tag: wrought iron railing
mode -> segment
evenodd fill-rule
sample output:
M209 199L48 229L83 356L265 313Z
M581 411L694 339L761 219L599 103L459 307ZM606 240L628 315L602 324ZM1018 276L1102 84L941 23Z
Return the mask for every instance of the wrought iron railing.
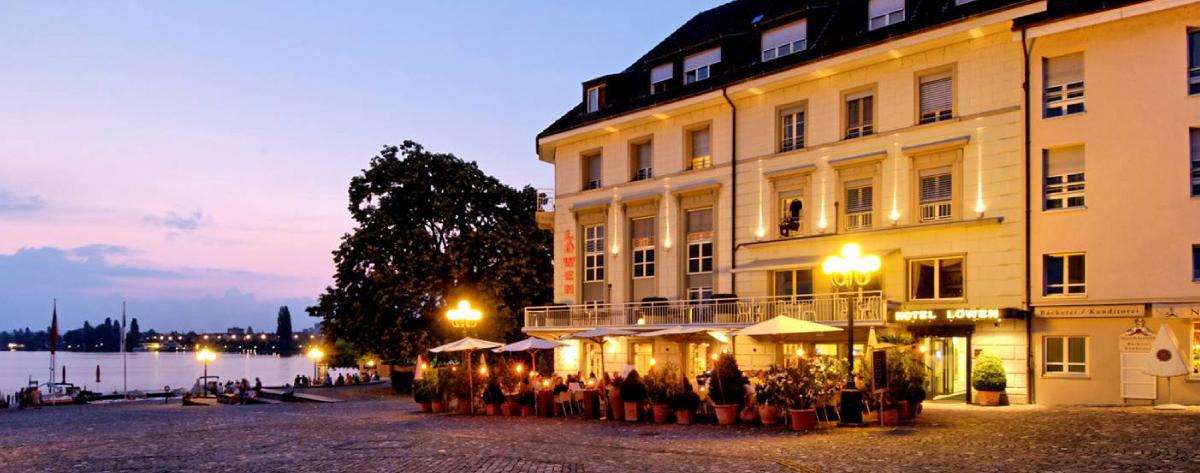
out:
M753 298L657 301L530 307L525 309L525 328L576 328L694 325L735 326L750 325L782 315L804 320L832 325L845 324L849 312L854 306L855 294L847 293ZM886 317L887 303L880 291L865 291L855 318L856 323L882 323Z

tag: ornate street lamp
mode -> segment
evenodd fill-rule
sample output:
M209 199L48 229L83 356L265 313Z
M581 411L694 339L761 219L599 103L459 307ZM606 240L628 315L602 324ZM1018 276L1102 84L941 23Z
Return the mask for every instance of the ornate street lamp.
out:
M841 392L841 410L839 414L843 424L862 424L863 394L855 387L853 371L854 365L854 320L857 314L862 308L863 290L870 282L874 274L880 269L881 263L880 258L875 255L863 256L861 247L854 243L848 243L841 249L841 255L832 256L826 259L822 266L825 273L829 275L834 286L838 288L857 292L853 310L848 310L847 323L848 344L847 357L850 374L848 382Z
M464 299L458 303L457 308L447 309L447 317L453 327L462 329L464 338L465 338L467 329L476 327L482 318L482 311L472 308L468 300ZM468 398L471 405L469 409L470 415L474 416L474 397L473 380L474 374L471 366L473 350L467 350L466 353L468 384L470 394Z
M204 369L204 375L203 380L204 384L203 389L203 396L208 398L208 377L207 372L208 364L216 359L216 354L207 348L204 348L196 353L196 358L203 363Z
M313 361L314 367L314 375L313 379L318 381L319 377L319 364L325 355L317 346L313 346L307 353L306 355L309 359Z

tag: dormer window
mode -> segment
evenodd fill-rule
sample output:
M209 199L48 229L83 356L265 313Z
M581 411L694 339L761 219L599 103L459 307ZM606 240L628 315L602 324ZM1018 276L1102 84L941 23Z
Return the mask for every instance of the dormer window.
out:
M807 20L801 20L763 32L761 39L762 61L767 61L805 50L807 46L806 36L807 32Z
M673 76L673 63L667 63L658 65L651 69L650 76L650 85L652 94L658 94L666 91Z
M596 112L604 107L605 97L605 88L604 84L588 88L586 92L586 102L587 112L590 113Z
M683 83L688 84L710 78L712 71L712 67L721 61L721 52L720 48L713 48L684 58L683 66L685 75Z
M905 0L870 0L869 5L869 29L873 30L898 23L905 20Z

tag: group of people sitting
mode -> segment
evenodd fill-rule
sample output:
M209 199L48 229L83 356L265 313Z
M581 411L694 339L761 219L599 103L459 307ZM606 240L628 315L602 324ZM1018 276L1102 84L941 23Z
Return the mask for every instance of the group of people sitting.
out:
M314 381L306 375L297 375L294 380L293 386L315 386L319 385L326 386L337 386L363 384L374 381L379 381L380 377L377 371L371 372L362 371L354 373L339 373L335 379L327 372L323 380Z

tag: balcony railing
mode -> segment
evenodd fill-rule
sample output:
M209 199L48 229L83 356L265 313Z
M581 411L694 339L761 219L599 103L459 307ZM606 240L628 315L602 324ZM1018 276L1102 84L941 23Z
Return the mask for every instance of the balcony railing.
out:
M572 305L530 307L525 309L525 328L582 328L693 325L730 326L747 326L779 316L784 316L831 325L840 325L846 322L848 313L854 306L855 295L848 293L754 298L690 300ZM880 291L865 291L863 295L862 304L855 317L856 323L873 324L881 323L886 319L887 302Z

